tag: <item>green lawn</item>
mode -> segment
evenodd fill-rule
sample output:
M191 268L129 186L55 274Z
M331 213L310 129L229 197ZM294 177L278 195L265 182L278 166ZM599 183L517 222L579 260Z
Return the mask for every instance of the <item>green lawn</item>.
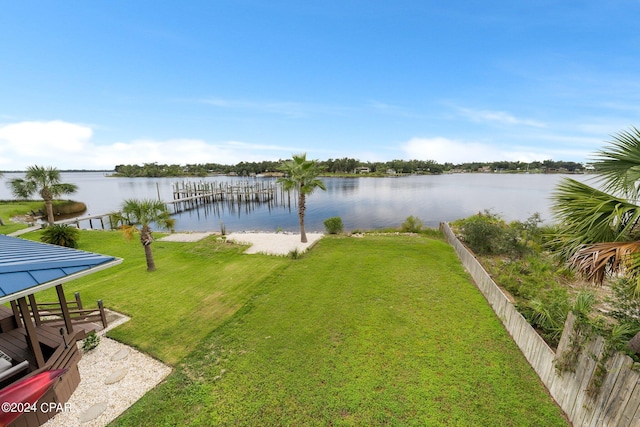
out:
M132 320L110 332L109 336L142 350L172 365L176 363L196 348L205 337L245 304L255 294L257 285L283 268L287 263L287 259L272 257L252 257L240 255L244 247L230 244L217 244L213 238L196 243L154 242L153 249L158 270L151 273L147 272L143 248L136 238L129 241L118 231L82 231L79 249L120 257L124 259L122 264L65 284L64 288L67 298L72 298L74 292L79 292L86 307L95 307L97 299L103 299L105 307L130 315ZM51 289L36 295L39 301L56 301L55 291ZM38 240L41 232L29 233L28 238Z
M42 208L44 204L42 201L0 201L0 216L6 225L0 227L0 234L8 234L27 227L26 224L12 222L10 219L15 216L20 215L24 215L32 210L36 211Z
M452 249L441 240L403 236L331 237L323 239L308 255L298 260L257 255L241 255L238 247L207 240L194 244L154 242L158 272L146 273L142 248L137 241L127 242L116 232L83 232L80 248L125 257L124 264L64 285L69 294L80 289L84 300L103 298L107 306L131 314L132 321L114 331L111 335L176 366L175 372L114 423L122 426L225 425L361 425L567 426L562 414L458 262Z

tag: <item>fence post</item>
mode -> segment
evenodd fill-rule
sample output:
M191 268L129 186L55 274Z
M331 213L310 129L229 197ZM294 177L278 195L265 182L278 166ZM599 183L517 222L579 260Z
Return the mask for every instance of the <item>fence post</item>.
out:
M75 292L75 294L74 295L78 310L82 310L83 308L79 292Z
M103 324L103 328L106 328L107 326L107 321L106 314L104 309L103 302L102 300L98 300L98 306L101 318L102 324Z

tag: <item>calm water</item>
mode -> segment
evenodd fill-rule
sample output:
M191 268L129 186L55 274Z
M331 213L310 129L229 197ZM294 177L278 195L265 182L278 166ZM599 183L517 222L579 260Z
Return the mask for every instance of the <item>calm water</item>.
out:
M306 229L310 231L324 231L323 221L328 217L341 216L347 230L397 227L410 215L419 217L426 225L435 227L442 221L452 221L488 209L500 214L507 220L523 220L538 211L545 221L551 222L549 195L563 175L465 174L433 176L412 176L392 178L324 178L327 191L318 190L307 199ZM245 180L235 177L213 177L200 179L154 178L111 178L96 172L62 173L63 182L76 183L80 191L69 197L86 203L88 209L85 215L96 215L118 210L123 200L129 198L160 198L166 201L172 200L172 183L190 181L240 182ZM178 231L218 231L222 222L228 232L245 230L274 231L279 228L286 231L295 231L299 228L294 196L290 206L279 199L276 205L232 205L225 203L176 214ZM0 199L12 199L11 194L5 182L21 174L6 174L0 188ZM584 181L589 177L572 175L576 179ZM274 180L269 178L249 178L249 180Z

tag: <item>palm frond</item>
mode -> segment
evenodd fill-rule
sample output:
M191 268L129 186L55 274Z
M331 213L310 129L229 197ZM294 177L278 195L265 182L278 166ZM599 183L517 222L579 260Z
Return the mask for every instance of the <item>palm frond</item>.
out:
M588 280L601 284L608 273L612 274L620 271L625 267L632 275L635 271L639 271L640 264L633 262L634 255L640 253L640 241L632 242L610 242L598 243L587 245L580 249L571 257L569 261L571 265L586 276Z
M165 203L157 200L149 199L128 199L123 202L119 219L124 222L130 225L137 224L144 226L153 223L164 229L173 230L176 220L172 218Z
M37 191L37 187L36 187L34 182L26 180L20 178L16 178L9 181L9 185L12 193L15 197L23 199L27 199Z
M127 224L122 224L119 228L127 239L127 240L131 240L132 239L134 234L140 233L140 231L136 226Z
M638 200L640 193L640 131L634 127L627 131L623 131L614 136L614 138L610 145L596 154L596 161L594 165L601 177L604 191L620 194L633 200Z
M552 211L559 225L556 235L556 245L562 245L560 251L570 256L585 245L603 242L621 242L635 240L639 232L638 227L640 220L640 207L624 199L616 197L572 179L565 178L558 185L552 196Z
M571 308L571 311L580 316L584 317L588 316L591 312L593 307L596 302L596 298L593 292L585 290L581 290L577 295L575 300Z
M58 197L65 194L71 194L76 192L78 188L78 186L74 184L68 183L57 183L59 184L55 184L50 187L51 191L51 193L54 197Z
M318 177L322 170L317 161L306 159L306 153L301 154L296 154L292 155L292 159L285 161L280 165L280 169L287 175L277 180L285 190L296 190L304 194L311 194L315 189L319 188L326 190L324 183Z
M556 342L561 336L568 309L565 303L553 303L545 302L539 299L531 299L527 305L531 324L543 330L545 336Z

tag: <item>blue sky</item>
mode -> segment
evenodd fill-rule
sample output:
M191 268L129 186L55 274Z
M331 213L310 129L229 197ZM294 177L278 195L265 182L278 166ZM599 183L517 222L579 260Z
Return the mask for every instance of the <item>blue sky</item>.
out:
M2 2L0 12L0 170L22 169L34 163L62 168L113 168L116 164L236 162L285 159L293 153L306 152L313 159L352 157L365 161L419 159L452 162L506 160L586 160L616 133L639 125L640 99L640 2L635 0L581 1L341 1L227 0L164 2L105 0L55 1Z

